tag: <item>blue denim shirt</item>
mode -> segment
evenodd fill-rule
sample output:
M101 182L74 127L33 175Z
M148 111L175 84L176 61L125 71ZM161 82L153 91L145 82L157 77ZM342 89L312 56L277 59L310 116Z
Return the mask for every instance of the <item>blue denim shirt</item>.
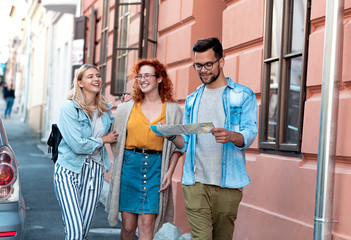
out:
M246 170L245 155L245 149L251 145L256 137L258 129L257 126L257 107L256 96L249 88L234 82L227 76L227 85L223 93L222 99L225 116L224 126L227 130L236 132L242 134L244 141L244 147L237 147L231 142L223 144L222 165L221 187L230 188L240 188L251 184ZM194 163L195 156L196 134L190 134L188 135L182 135L185 141L185 145L180 151L187 152L183 169L183 173L182 184L187 185L191 185L195 184L194 175L195 168ZM183 124L196 123L198 118L199 104L205 85L200 85L197 90L187 97L185 104Z
M80 173L86 158L92 154L96 149L102 147L101 152L102 159L106 170L110 170L110 162L108 154L101 138L96 138L92 137L93 131L89 117L80 107L71 100L67 100L61 107L61 112L58 124L58 127L63 137L58 148L58 158L57 163L63 167L73 172ZM106 112L101 115L104 128L104 135L106 135L109 130L114 118L114 117L111 111ZM109 110L113 106L109 104Z

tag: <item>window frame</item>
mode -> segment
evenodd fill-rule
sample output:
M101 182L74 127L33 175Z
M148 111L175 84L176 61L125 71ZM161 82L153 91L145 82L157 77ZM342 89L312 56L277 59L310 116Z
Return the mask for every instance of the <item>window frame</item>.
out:
M82 63L85 63L86 59L86 51L85 53L86 45L86 30L85 32L87 21L87 17L85 16L81 16L79 17L75 17L74 20L74 34L73 41L78 40L83 40L84 42L82 50ZM82 65L83 64L73 64L72 67L72 83L75 76L76 72ZM71 54L75 54L77 53L73 53Z
M262 86L261 105L259 147L261 151L268 151L290 153L295 154L301 152L301 145L303 121L304 106L306 91L307 61L308 51L308 40L310 32L310 18L311 0L306 0L304 16L304 29L302 51L291 53L292 37L293 26L292 9L293 0L282 0L282 13L280 18L281 22L280 35L280 48L277 57L271 57L272 41L273 5L275 0L266 0L265 13L264 47L263 52L263 65ZM284 96L288 93L290 84L289 77L289 61L296 57L302 57L301 68L301 77L299 103L297 143L284 143L283 141L287 133L286 129L288 113L288 98ZM269 113L270 82L271 76L271 67L274 62L278 62L278 88L277 115L276 124L273 130L276 132L275 141L267 141L268 137Z
M102 87L102 93L105 93L106 83L106 75L108 56L108 46L109 26L109 0L103 0L103 9L101 20L102 21L101 26L100 50L100 55L99 68L101 76L103 82Z
M88 59L88 63L91 64L95 65L94 60L95 62L95 51L96 33L96 11L94 7L94 6L91 7L90 20L90 29L89 42L89 46L87 54Z
M138 59L143 58L156 58L156 51L158 31L157 29L158 23L158 14L159 2L154 0L152 5L150 4L150 0L136 0L134 1L130 0L125 2L122 0L117 0L115 4L114 26L113 39L112 65L111 72L111 86L110 91L111 95L120 97L125 93L127 84L127 80L124 83L122 87L119 86L120 82L117 81L118 71L119 69L117 65L118 60L119 56L117 52L122 50L126 50L128 56L128 51L137 51L137 55ZM140 12L139 38L137 47L118 47L119 33L119 22L120 18L119 13L119 8L122 6L129 6L132 5L140 5ZM149 34L149 30L150 24L154 24L155 30L150 38ZM150 12L150 6L154 6L153 12L155 15L152 17L155 21L151 23ZM150 44L153 44L153 50L150 54L148 51ZM123 91L119 91L118 88L123 88ZM126 78L127 79L127 72L125 72Z

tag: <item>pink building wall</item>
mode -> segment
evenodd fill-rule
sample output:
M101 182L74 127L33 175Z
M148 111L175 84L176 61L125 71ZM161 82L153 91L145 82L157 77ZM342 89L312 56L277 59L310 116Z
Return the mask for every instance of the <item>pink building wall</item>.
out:
M234 239L304 240L312 239L318 151L322 74L326 0L312 1L311 18L311 29L308 53L307 83L302 144L302 158L259 153L258 138L247 151L247 169L252 181L250 186L244 188L244 196L240 206ZM192 67L193 59L191 48L195 41L200 38L216 36L222 40L225 54L224 73L235 81L251 88L256 94L258 105L258 121L260 116L264 25L265 9L265 0L160 0L158 31L157 57L166 64L175 88L176 97L182 107L186 97L201 83ZM345 0L344 35L342 78L340 84L340 91L334 199L334 218L337 222L333 226L333 240L351 239L351 218L349 213L351 209L351 150L349 138L351 134L351 67L351 0ZM174 224L185 232L190 232L184 206L184 198L181 188L182 166L184 159L180 159L173 177L173 188L175 208ZM106 95L111 103L118 104L113 96L109 95L110 77L112 57L112 36L114 9L114 1L110 1L109 35ZM96 8L98 21L97 27L96 64L99 60L102 7L102 0L83 1L83 14L89 17L92 4Z

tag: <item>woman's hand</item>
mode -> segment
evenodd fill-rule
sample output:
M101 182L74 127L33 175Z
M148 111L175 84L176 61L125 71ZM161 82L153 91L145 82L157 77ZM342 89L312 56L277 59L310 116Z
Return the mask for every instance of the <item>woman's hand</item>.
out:
M172 180L172 173L169 171L167 171L161 184L162 188L158 191L161 192L162 192L168 189L171 184Z
M172 180L172 176L174 172L175 168L179 158L182 156L182 153L178 151L174 151L170 157L170 161L168 170L165 174L163 180L161 184L161 190L160 188L159 192L162 192L166 190L171 186Z
M112 132L108 132L105 136L101 137L103 141L104 145L106 143L113 143L117 142L117 138L119 134L115 131L110 131Z
M123 94L121 98L121 103L130 101L132 98L133 97L129 94Z

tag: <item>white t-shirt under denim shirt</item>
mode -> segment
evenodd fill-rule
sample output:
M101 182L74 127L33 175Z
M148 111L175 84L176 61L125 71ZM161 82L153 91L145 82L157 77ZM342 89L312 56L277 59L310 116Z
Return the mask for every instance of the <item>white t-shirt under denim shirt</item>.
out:
M92 117L91 121L93 132L93 137L97 138L101 138L103 136L104 132L104 128L101 116L99 118L98 115L98 110L95 110ZM102 165L103 165L102 159L101 156L101 148L97 148L93 153L91 156L93 160L94 161Z
M212 185L221 186L222 162L223 143L217 143L211 132L206 134L198 134L197 136L195 150L195 172L194 176L195 182ZM214 126L222 128L224 127L225 113L223 108L222 97L224 90L226 86L218 88L212 89L205 87L201 97L198 114L198 123L207 122L213 122Z

